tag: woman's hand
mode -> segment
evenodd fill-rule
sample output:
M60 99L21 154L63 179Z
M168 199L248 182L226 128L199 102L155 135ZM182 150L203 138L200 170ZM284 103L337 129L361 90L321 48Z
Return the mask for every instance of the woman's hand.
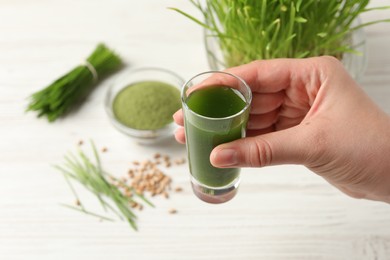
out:
M339 61L331 57L319 57L304 59L282 59L258 61L226 70L245 80L252 89L253 98L247 133L248 137L217 146L210 155L210 161L216 167L261 167L282 164L303 164L345 193L353 197L385 201L390 203L390 120L388 115L377 107L374 103L348 74ZM175 135L178 142L185 143L185 136L183 127L179 127ZM175 123L183 126L183 113L179 111L174 115ZM209 78L217 84L230 85L223 78Z

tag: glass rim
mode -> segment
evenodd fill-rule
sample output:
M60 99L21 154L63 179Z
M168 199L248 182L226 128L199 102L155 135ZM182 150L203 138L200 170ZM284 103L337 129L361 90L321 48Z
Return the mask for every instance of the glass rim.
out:
M207 71L200 73L199 73L192 77L184 83L182 88L181 91L181 100L184 107L190 112L196 116L205 119L215 121L219 121L231 119L238 116L242 114L248 109L251 104L252 98L252 92L250 88L246 82L240 77L234 74L228 72L222 71L210 70L212 71ZM219 117L219 118L204 116L193 111L187 104L184 99L185 93L184 89L191 81L197 77L207 74L216 74L214 73L224 74L232 77L236 79L243 84L245 88L248 92L248 101L244 96L246 104L244 108L243 108L238 112L232 115L225 117Z

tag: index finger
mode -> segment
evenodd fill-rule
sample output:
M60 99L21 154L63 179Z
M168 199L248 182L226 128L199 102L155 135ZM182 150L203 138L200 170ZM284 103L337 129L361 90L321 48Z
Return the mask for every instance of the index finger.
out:
M275 93L284 90L290 86L293 81L301 81L303 76L312 73L314 66L310 59L285 59L259 60L243 65L226 69L225 72L233 74L244 80L250 87L253 92L260 93ZM225 85L235 87L236 82L229 77L224 77L223 75L215 74L207 79L207 85ZM317 58L310 58L315 59Z

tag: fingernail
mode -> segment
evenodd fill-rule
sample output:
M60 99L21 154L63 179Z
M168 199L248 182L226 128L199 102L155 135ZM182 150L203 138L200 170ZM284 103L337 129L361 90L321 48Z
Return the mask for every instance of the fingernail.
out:
M219 166L233 166L238 164L238 158L236 150L232 149L221 149L223 150L219 150L214 156L214 162Z
M178 112L177 110L172 116L173 119L175 119Z

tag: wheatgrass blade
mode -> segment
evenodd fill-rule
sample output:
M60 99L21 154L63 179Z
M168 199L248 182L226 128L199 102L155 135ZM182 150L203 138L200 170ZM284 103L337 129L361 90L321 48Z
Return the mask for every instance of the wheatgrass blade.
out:
M105 220L113 222L115 221L114 219L91 212L86 210L82 208L80 208L70 205L61 203L60 205L64 207L66 207L74 210L79 211L88 215L90 215L96 217L97 217L102 220Z
M193 21L198 24L210 30L214 30L206 24L202 22L196 18L190 15L189 15L182 11L176 8L175 8L169 7L171 8L167 8L173 10L179 13L180 13Z
M201 5L199 1L190 0L194 7L199 10L204 19L199 19L176 8L171 9L188 18L205 28L206 32L206 37L210 37L208 31L215 35L224 59L224 67L237 66L258 59L287 58L302 58L323 55L330 55L341 59L344 52L355 53L356 46L351 46L350 36L355 30L378 23L390 22L390 19L386 19L368 22L355 26L354 21L364 12L384 10L390 8L389 6L366 8L370 0L285 0L281 1L275 0L248 0L244 1L228 0L205 0ZM214 54L208 49L209 56Z

